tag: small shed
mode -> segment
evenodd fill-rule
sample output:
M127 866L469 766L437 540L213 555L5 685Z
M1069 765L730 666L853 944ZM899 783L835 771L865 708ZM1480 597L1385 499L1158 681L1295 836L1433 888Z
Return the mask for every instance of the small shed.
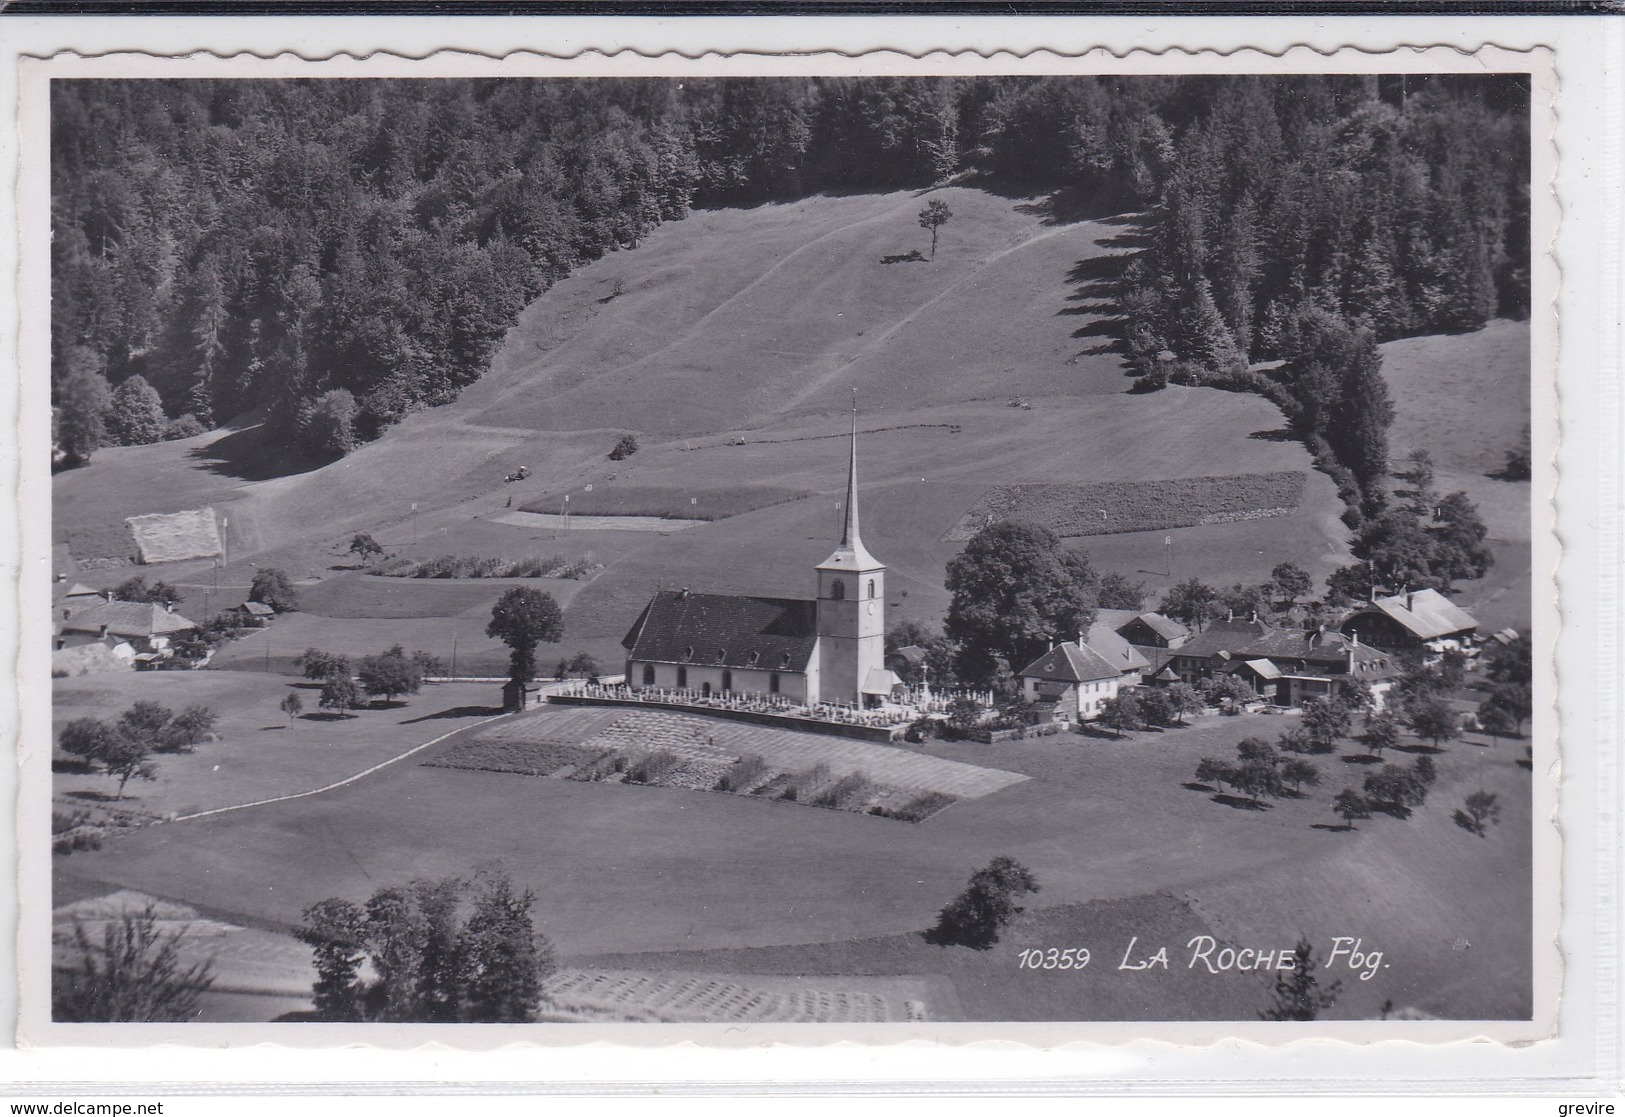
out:
M504 712L519 712L536 705L540 688L532 682L520 683L511 679L504 683L502 688Z

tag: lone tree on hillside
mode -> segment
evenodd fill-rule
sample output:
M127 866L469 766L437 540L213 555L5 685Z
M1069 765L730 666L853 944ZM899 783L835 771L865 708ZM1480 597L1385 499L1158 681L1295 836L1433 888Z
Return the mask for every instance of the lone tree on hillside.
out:
M931 259L934 259L940 227L946 224L953 216L946 202L939 199L931 199L919 214L919 225L931 233Z
M94 942L82 923L75 921L73 932L73 960L52 968L52 1018L59 1022L184 1022L197 1015L199 998L213 984L212 959L184 968L179 950L185 931L165 935L158 931L155 909L149 904L142 912L126 914L104 926L101 943Z
M374 538L370 533L357 533L352 539L348 548L348 552L356 555L364 563L384 555L385 549Z
M618 461L623 460L635 454L639 448L639 443L634 434L626 434L621 436L609 453L608 459Z
M999 941L999 933L1009 920L1025 910L1014 901L1025 894L1038 892L1040 888L1031 872L1008 856L994 857L987 867L973 873L964 891L940 911L936 925L924 933L925 941L942 946L959 945L985 951Z
M493 607L491 620L486 629L487 636L501 641L511 649L509 679L522 685L535 677L536 665L535 649L539 642L557 643L562 633L562 614L551 594L525 587L516 587L507 591Z
M1384 710L1371 715L1366 718L1364 729L1358 739L1366 748L1370 754L1380 757L1385 749L1393 747L1397 743L1399 736L1399 724L1393 715Z
M107 774L119 780L117 799L123 799L126 786L130 779L135 778L150 781L156 777L156 766L150 759L151 745L148 741L130 737L115 731L98 758Z
M249 599L259 601L280 613L294 611L298 609L298 596L287 574L278 568L267 567L257 571L252 580Z
M1295 948L1292 969L1284 976L1278 977L1274 984L1274 999L1271 1006L1259 1014L1261 1019L1271 1021L1305 1021L1317 1019L1320 1013L1334 1004L1341 990L1341 981L1335 981L1322 991L1314 974L1316 967L1311 946L1306 938L1300 938Z
M118 442L125 445L143 445L160 441L167 421L159 394L144 377L137 374L122 381L113 392L109 414L111 433Z
M1482 837L1486 836L1486 823L1498 823L1500 809L1497 795L1481 790L1468 794L1464 803L1464 810L1456 811L1456 820L1458 824Z

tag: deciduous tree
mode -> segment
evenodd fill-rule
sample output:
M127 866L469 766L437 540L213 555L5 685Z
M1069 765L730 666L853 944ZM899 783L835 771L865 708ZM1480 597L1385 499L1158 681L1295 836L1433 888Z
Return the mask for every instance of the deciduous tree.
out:
M993 859L988 866L973 873L964 891L940 911L936 925L925 933L926 942L943 946L963 946L985 951L998 942L1000 932L1010 919L1025 910L1015 902L1023 895L1040 891L1040 887L1030 871L1009 857L1001 856Z
M298 609L298 595L288 575L279 568L266 567L256 571L251 582L250 599L259 601L280 613L294 611Z
M951 219L952 213L946 202L940 199L930 199L920 213L918 222L921 227L929 231L931 235L931 246L930 257L934 260L940 228Z
M562 614L555 600L547 593L526 587L515 587L508 590L493 607L491 620L486 629L487 636L501 641L510 648L510 680L523 684L534 678L536 672L535 649L539 642L558 642L562 632Z

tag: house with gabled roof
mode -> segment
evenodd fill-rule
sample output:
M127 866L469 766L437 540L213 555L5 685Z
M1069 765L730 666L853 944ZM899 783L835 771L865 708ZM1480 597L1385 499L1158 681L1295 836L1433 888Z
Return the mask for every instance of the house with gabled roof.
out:
M884 664L885 566L868 552L861 538L857 497L857 428L854 408L842 536L831 555L815 567L817 596L811 600L692 592L686 589L656 592L622 641L626 651L626 685L635 689L677 689L705 696L750 695L783 699L811 706L827 702L870 707L889 697L902 680Z
M1118 694L1124 686L1132 686L1137 678L1126 675L1113 663L1088 646L1069 641L1055 646L1021 670L1023 694L1028 701L1052 707L1057 718L1069 721L1086 721L1098 716L1103 703Z
M1450 649L1464 649L1476 642L1478 623L1474 617L1436 590L1428 588L1375 599L1349 617L1341 626L1344 633L1357 637L1364 643L1391 650L1422 650L1437 653Z
M173 640L184 633L196 630L197 624L160 604L116 601L104 601L74 611L59 624L55 647L59 649L99 642L116 649L126 644L134 655L156 654L161 656L168 654Z
M1088 629L1080 643L1114 665L1133 683L1137 683L1152 665L1151 660L1139 649L1109 625L1097 620Z

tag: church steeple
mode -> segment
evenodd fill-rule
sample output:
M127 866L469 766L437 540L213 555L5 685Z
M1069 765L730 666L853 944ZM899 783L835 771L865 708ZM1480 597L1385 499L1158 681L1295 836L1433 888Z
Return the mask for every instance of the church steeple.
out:
M857 418L856 393L854 388L850 442L849 473L843 513L843 529L839 544L829 558L819 565L819 569L861 570L882 565L868 553L861 540L857 490Z

